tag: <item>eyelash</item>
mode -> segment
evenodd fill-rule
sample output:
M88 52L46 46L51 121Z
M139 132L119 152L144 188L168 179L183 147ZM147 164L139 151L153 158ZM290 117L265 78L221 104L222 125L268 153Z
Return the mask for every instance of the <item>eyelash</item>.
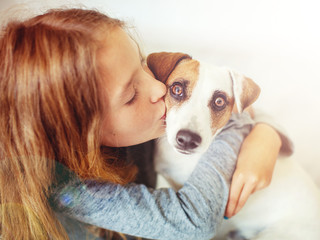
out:
M135 101L137 99L138 93L136 90L135 93L133 97L125 104L130 105L132 105Z

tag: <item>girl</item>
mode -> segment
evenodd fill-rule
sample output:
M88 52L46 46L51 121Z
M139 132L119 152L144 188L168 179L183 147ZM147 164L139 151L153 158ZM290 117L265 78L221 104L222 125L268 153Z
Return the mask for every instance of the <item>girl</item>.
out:
M252 127L252 121L247 114L235 116L229 123L228 128L220 134L200 161L193 174L183 188L176 193L171 189L153 189L154 181L148 185L132 183L137 175L138 167L147 162L152 165L152 140L164 134L165 105L163 98L166 92L165 86L151 75L145 66L137 45L124 30L124 23L95 11L76 9L63 10L52 10L47 13L21 22L13 21L3 27L0 40L0 165L1 239L87 239L92 236L86 231L88 224L132 235L161 239L207 239L212 237L223 218L228 197L228 187L241 143ZM279 134L266 124L256 124L244 142L235 174L226 215L230 217L238 211L252 192L266 186L270 181L275 160L281 145ZM147 171L139 168L138 180ZM144 153L136 157L137 148Z

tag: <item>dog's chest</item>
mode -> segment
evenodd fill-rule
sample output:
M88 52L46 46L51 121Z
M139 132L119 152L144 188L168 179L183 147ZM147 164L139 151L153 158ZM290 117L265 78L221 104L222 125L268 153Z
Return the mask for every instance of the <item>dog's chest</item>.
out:
M174 185L178 185L182 186L188 179L199 160L200 156L199 154L195 154L189 155L179 153L173 149L173 148L168 142L166 136L160 138L156 141L155 148L155 154L154 158L155 162L155 168L157 172L165 177L169 182L174 183Z

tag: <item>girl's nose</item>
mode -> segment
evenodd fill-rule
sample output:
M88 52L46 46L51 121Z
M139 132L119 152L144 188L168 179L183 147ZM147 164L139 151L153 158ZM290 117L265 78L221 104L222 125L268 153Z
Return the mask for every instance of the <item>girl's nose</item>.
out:
M163 82L157 80L153 78L152 81L152 85L150 95L150 99L152 103L156 103L157 102L161 99L163 98L167 91L166 85L162 83Z
M164 84L160 81L156 80L154 75L145 63L144 67L143 67L145 72L151 76L150 79L150 90L151 88L150 96L150 100L152 103L156 103L157 102L161 99L163 98L167 91L166 85Z

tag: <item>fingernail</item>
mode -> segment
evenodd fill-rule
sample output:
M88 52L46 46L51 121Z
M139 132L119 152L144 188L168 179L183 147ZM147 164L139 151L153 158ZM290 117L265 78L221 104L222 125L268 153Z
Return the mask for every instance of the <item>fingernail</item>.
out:
M228 217L224 216L224 219L226 220L230 219Z

